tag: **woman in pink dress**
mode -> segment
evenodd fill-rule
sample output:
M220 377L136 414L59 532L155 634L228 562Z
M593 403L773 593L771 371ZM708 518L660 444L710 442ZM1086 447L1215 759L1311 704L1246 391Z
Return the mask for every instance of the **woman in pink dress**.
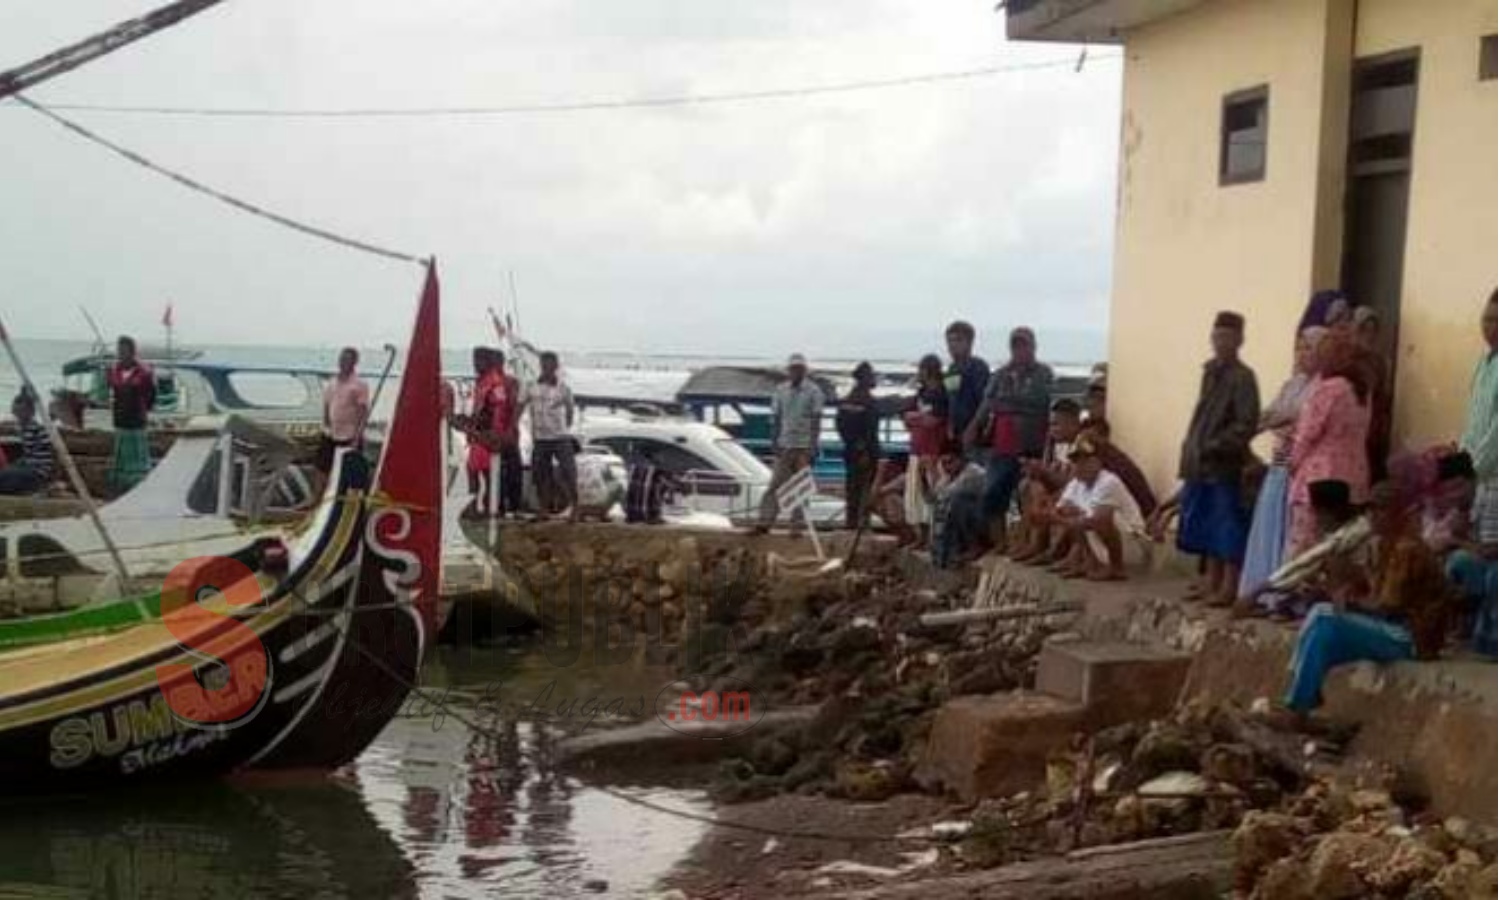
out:
M1289 463L1291 474L1291 527L1285 559L1291 560L1317 542L1316 520L1309 500L1309 485L1322 480L1343 481L1349 485L1351 502L1359 506L1367 502L1370 484L1367 439L1372 415L1371 388L1359 363L1358 348L1350 335L1333 330L1322 340L1317 351L1317 375L1298 416Z

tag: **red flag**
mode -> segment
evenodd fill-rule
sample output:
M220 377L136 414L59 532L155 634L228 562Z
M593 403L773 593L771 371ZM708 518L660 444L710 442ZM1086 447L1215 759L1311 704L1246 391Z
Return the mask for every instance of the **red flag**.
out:
M173 327L173 305L169 302L165 308L161 321L163 326L169 328Z

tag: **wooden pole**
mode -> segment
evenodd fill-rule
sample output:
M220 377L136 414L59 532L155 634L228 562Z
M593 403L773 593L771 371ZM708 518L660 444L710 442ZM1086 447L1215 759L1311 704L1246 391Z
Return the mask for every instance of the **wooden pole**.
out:
M44 410L39 410L54 451L61 462L75 491L84 502L86 511L105 546L120 580L122 595L129 592L131 583L128 570L118 549L98 513L98 509L56 425ZM0 321L0 339L13 366L25 387L40 406L41 397L27 371L4 325ZM138 599L137 605L143 607Z
M216 5L223 0L177 0L142 16L122 22L107 30L17 67L0 72L0 99L21 92L113 52L135 41L167 28Z

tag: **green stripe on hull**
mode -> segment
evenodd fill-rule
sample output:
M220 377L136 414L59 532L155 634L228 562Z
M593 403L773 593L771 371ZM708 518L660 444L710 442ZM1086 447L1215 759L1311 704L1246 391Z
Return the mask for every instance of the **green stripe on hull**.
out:
M114 600L104 604L88 606L66 612L0 621L0 651L29 647L113 631L156 619L160 616L160 593Z

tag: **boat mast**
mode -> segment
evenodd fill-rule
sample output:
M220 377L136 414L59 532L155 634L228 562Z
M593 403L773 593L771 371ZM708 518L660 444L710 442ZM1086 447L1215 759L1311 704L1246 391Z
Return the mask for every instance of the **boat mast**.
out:
M44 409L42 417L53 449L62 463L74 489L85 504L85 509L103 541L120 581L121 593L131 590L128 570L118 549L98 513L97 507L55 423ZM12 365L27 391L40 403L40 396L4 326L0 321L0 340Z

